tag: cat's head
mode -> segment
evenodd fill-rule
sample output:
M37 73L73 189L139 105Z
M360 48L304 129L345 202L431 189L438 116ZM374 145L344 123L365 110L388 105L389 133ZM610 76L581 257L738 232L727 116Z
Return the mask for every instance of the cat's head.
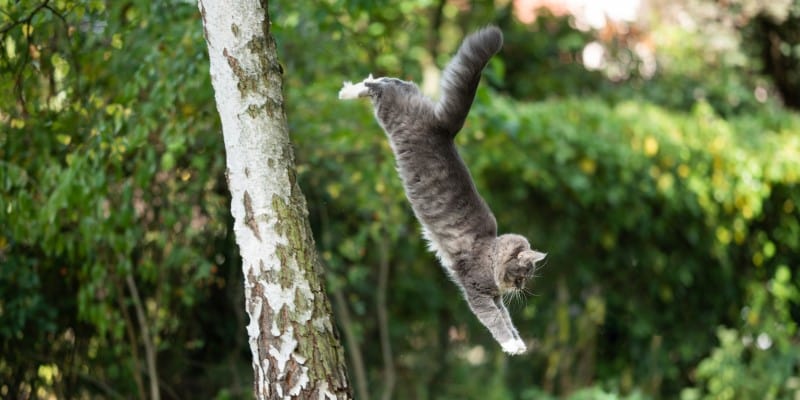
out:
M505 293L510 291L521 290L525 285L528 279L532 278L536 270L536 263L544 259L546 254L531 249L527 239L519 235L513 234L505 234L496 238L494 253L495 273L495 279L501 292Z

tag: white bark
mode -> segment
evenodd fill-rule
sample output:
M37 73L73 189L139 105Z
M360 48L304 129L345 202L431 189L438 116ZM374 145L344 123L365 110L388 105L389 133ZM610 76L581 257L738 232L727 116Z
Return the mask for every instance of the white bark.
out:
M343 360L342 350L334 331L328 299L325 295L307 215L305 200L296 182L294 161L283 107L281 67L278 63L274 41L269 32L269 19L266 1L224 0L199 0L210 60L210 71L223 131L227 161L227 179L232 198L231 211L235 219L234 230L242 258L247 311L250 319L247 329L253 360L256 399L277 398L334 399L351 398Z

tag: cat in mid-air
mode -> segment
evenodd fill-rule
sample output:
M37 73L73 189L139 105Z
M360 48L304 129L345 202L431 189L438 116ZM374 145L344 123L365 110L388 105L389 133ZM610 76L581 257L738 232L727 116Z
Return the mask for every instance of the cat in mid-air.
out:
M535 271L537 262L545 258L545 254L532 250L526 238L515 234L498 235L495 217L478 192L467 168L456 150L454 139L464 123L474 98L483 68L502 45L503 37L500 29L490 26L477 31L465 38L457 53L445 69L441 81L441 97L437 102L427 98L414 83L394 78L368 78L354 85L347 81L339 93L339 99L370 98L378 121L388 136L407 197L422 228L423 235L454 282L460 286L472 311L508 354L522 354L526 349L502 301L502 295L522 290Z

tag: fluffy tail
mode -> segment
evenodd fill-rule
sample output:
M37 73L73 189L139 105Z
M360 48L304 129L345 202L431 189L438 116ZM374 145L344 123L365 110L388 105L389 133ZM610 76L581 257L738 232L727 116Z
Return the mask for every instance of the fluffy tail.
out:
M457 53L444 70L441 82L441 97L435 106L435 115L442 127L454 136L462 127L473 101L480 80L481 72L492 56L499 51L503 43L503 35L499 28L493 26L489 26L472 33L464 39Z

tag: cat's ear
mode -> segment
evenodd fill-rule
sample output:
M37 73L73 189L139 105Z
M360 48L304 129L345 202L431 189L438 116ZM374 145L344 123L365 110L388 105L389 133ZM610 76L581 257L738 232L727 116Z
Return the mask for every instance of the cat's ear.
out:
M517 257L520 262L524 264L534 264L539 261L543 260L547 254L533 250L527 250L519 253Z

